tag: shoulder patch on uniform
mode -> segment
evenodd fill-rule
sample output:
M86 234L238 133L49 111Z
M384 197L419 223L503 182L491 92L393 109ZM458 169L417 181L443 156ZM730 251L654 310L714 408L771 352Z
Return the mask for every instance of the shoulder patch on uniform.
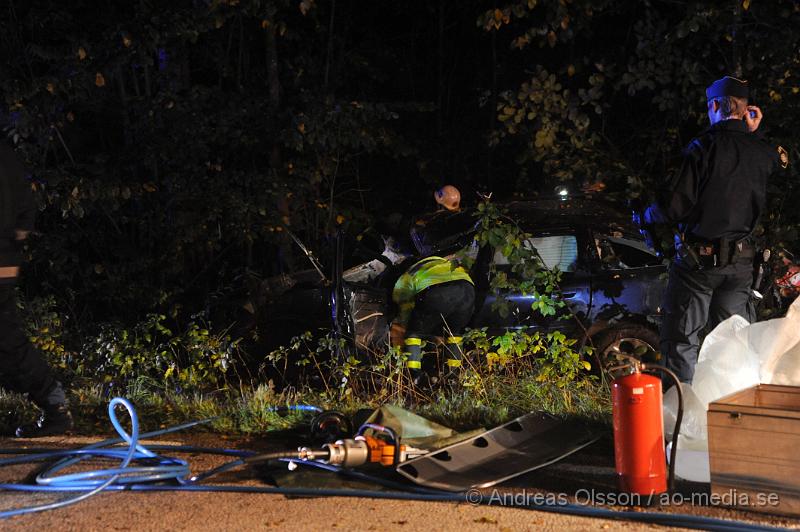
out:
M777 149L778 154L781 167L785 169L789 166L789 158L788 151L784 148L782 146L778 146Z

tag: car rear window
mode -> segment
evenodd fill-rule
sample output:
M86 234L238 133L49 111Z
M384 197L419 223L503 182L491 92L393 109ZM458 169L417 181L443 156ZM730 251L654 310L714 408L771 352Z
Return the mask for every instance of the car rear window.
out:
M550 236L533 237L525 241L524 245L529 248L535 248L540 256L545 266L551 269L557 268L561 271L566 272L570 272L575 271L578 257L578 251L577 240L574 235L548 235ZM496 250L494 257L494 264L499 266L508 265L508 259L503 255L501 250Z

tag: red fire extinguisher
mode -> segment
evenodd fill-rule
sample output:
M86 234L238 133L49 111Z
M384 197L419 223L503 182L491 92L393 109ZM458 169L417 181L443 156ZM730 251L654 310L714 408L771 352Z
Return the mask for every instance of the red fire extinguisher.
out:
M654 376L642 373L639 364L633 364L633 373L615 379L612 383L613 420L616 470L620 490L627 493L649 495L667 492L667 481L665 451L663 432L662 391L661 380Z

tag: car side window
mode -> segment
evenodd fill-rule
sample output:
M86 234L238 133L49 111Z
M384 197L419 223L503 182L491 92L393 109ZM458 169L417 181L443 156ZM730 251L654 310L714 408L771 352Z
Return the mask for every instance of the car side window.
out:
M577 269L578 255L578 247L577 240L575 235L549 235L547 236L534 237L525 241L524 245L529 248L535 248L542 259L545 266L551 269L557 268L563 272L573 272ZM507 258L503 255L501 250L498 249L494 255L493 261L496 266L506 266L509 264Z
M653 250L648 247L644 241L625 236L618 233L610 234L594 233L595 247L603 269L611 270L636 268L660 265L662 261Z

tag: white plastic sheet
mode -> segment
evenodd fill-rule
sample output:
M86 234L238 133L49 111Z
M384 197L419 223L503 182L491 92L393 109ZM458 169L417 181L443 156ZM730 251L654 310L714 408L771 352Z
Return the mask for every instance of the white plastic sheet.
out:
M718 325L706 338L701 347L692 384L682 386L684 397L684 415L679 435L676 462L676 473L683 478L700 482L709 482L708 463L707 412L709 403L735 392L763 383L790 385L800 385L800 297L789 308L786 317L750 324L741 316L733 316ZM664 420L664 432L667 439L671 439L677 410L677 393L674 388L665 393L663 406Z

